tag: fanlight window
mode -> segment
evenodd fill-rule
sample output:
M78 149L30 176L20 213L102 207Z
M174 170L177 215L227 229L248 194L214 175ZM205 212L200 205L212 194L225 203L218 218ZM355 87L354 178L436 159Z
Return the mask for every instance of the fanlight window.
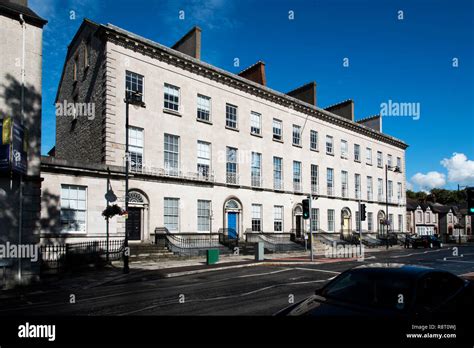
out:
M347 209L343 209L342 212L342 217L344 218L348 218L350 217L350 213Z
M145 202L142 195L140 193L131 191L129 194L129 203L137 203L144 204Z
M298 205L298 206L295 207L294 212L296 214L302 214L302 207Z
M226 209L239 209L239 204L234 200L229 200L226 204Z

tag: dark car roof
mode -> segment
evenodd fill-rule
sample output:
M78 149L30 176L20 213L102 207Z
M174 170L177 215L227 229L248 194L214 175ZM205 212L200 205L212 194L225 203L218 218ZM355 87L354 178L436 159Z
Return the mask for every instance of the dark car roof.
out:
M402 275L410 277L417 278L425 274L435 271L440 271L433 268L429 267L396 263L374 263L370 264L358 266L350 270L357 270L357 272L370 273L376 274L383 273L387 273L395 275Z

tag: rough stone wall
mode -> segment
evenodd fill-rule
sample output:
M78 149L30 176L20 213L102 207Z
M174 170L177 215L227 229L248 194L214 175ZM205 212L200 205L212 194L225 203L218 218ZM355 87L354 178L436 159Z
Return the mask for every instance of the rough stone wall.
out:
M86 25L71 45L66 60L62 79L56 103L85 103L88 108L94 107L94 115L78 115L74 120L73 116L56 115L56 157L60 159L71 160L89 163L99 163L103 162L102 153L102 128L103 112L105 111L104 102L104 46L100 38L94 35L95 25ZM85 66L83 59L87 48L89 55L89 67ZM74 66L77 59L77 80L74 82Z

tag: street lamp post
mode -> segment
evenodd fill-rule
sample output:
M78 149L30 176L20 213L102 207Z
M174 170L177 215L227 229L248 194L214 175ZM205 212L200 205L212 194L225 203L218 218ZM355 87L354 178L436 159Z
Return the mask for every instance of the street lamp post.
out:
M125 157L126 161L125 166L125 210L128 215L129 195L129 168L130 164L129 141L129 104L144 107L145 105L142 100L142 94L135 91L127 92L124 101L126 105L126 119L125 126L126 130L125 135ZM125 223L124 254L124 260L123 273L129 273L129 258L128 241L129 233L127 220Z

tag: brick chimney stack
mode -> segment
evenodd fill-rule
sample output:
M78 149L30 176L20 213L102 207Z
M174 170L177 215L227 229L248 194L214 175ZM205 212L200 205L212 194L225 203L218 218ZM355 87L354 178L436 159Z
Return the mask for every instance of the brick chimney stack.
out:
M238 74L240 76L247 79L260 84L264 86L266 86L265 64L263 61L258 61L258 62L245 69Z

